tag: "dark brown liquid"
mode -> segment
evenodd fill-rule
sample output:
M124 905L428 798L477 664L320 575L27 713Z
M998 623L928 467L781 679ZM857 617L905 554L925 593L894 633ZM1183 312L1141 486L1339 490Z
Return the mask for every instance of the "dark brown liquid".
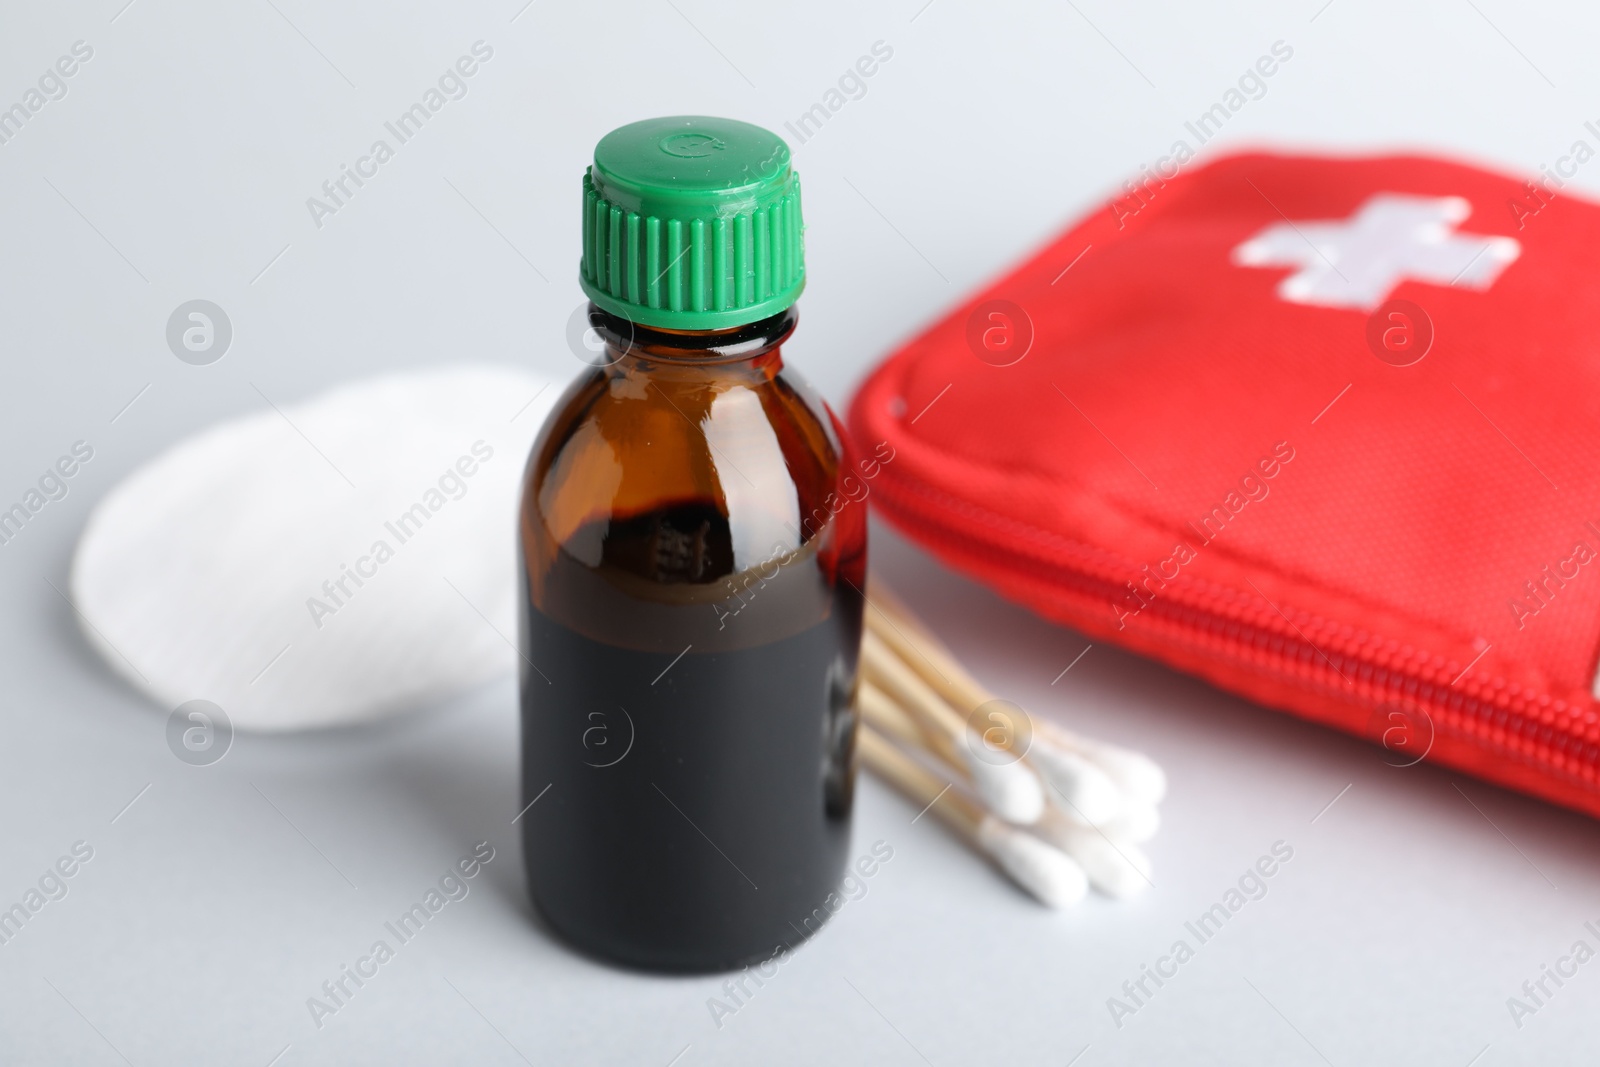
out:
M541 581L541 604L534 603L524 574L521 631L523 804L540 799L521 819L530 887L539 910L562 936L598 955L644 968L688 971L724 969L763 959L813 931L846 861L854 772L853 696L861 622L858 558L824 567L818 548L832 540L826 533L797 548L777 545L764 560L736 560L728 520L712 501L685 501L641 515L603 519L566 540L585 560L560 547Z

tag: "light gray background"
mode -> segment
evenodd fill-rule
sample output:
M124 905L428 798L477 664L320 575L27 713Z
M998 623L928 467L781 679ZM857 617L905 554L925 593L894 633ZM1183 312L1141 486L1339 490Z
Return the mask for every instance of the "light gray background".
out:
M1600 919L1600 832L1590 820L1432 769L1393 770L1371 749L1098 645L1055 685L1050 682L1086 645L952 575L880 526L875 561L1003 696L1157 755L1173 779L1150 893L1053 914L1032 903L875 780L863 786L855 853L884 838L896 855L836 921L719 1031L705 1006L721 979L661 979L604 969L555 944L530 918L521 883L511 681L380 728L289 738L243 737L222 763L197 770L171 756L163 719L92 659L61 597L71 547L95 498L161 447L221 417L288 400L376 371L473 356L565 377L578 369L562 340L577 292L578 179L594 140L616 124L659 113L718 112L782 129L880 39L894 57L795 157L806 182L810 285L789 359L838 403L889 348L1157 157L1277 39L1295 55L1226 129L1226 144L1432 148L1535 174L1599 118L1595 11L1488 0L1431 3L1033 4L947 0L777 5L655 0L627 4L493 3L122 0L26 5L7 0L0 9L0 102L9 104L79 38L95 58L0 153L0 301L6 383L0 401L0 497L8 503L77 438L94 444L96 459L0 556L0 902L9 904L78 839L96 856L0 955L0 1062L40 1064L634 1063L1481 1064L1594 1062L1600 963L1591 963L1518 1031L1504 1002ZM304 1002L480 837L499 850L484 877L318 1032ZM479 38L495 48L464 99L452 102L320 231L303 203ZM1279 838L1296 853L1254 902L1119 1031L1105 1004ZM170 310L193 297L217 301L233 318L233 350L209 368L180 364L162 338Z

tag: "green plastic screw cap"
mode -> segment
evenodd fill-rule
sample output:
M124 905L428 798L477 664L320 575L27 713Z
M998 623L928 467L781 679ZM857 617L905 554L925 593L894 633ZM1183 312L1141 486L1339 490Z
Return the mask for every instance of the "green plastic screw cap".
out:
M603 310L643 325L682 330L723 329L753 322L780 312L794 303L805 284L800 188L787 145L778 135L748 123L716 117L678 116L645 120L618 128L600 140L584 180L583 252L579 281L590 299Z

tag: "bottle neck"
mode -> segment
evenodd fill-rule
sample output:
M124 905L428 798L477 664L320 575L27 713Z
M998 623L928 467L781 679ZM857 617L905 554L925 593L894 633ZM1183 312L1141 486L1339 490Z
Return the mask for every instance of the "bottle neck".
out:
M647 326L612 314L592 303L588 310L590 326L606 344L608 364L631 360L700 366L775 359L779 348L794 330L799 318L794 305L774 315L749 323L720 330L684 331Z

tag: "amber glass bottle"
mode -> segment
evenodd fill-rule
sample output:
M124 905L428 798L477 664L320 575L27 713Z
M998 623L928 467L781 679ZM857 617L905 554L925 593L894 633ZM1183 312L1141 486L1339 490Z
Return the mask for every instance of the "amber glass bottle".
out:
M527 465L519 522L523 588L520 641L524 843L532 899L550 927L584 951L634 966L687 972L732 968L762 959L816 930L846 859L854 779L854 697L865 568L865 506L848 504L839 484L851 464L841 426L818 397L783 364L781 347L796 325L795 299L804 283L798 185L781 139L756 127L720 119L674 118L635 123L603 138L585 182L585 246L580 278L591 299L588 324L604 343L604 357L574 382L543 427Z

